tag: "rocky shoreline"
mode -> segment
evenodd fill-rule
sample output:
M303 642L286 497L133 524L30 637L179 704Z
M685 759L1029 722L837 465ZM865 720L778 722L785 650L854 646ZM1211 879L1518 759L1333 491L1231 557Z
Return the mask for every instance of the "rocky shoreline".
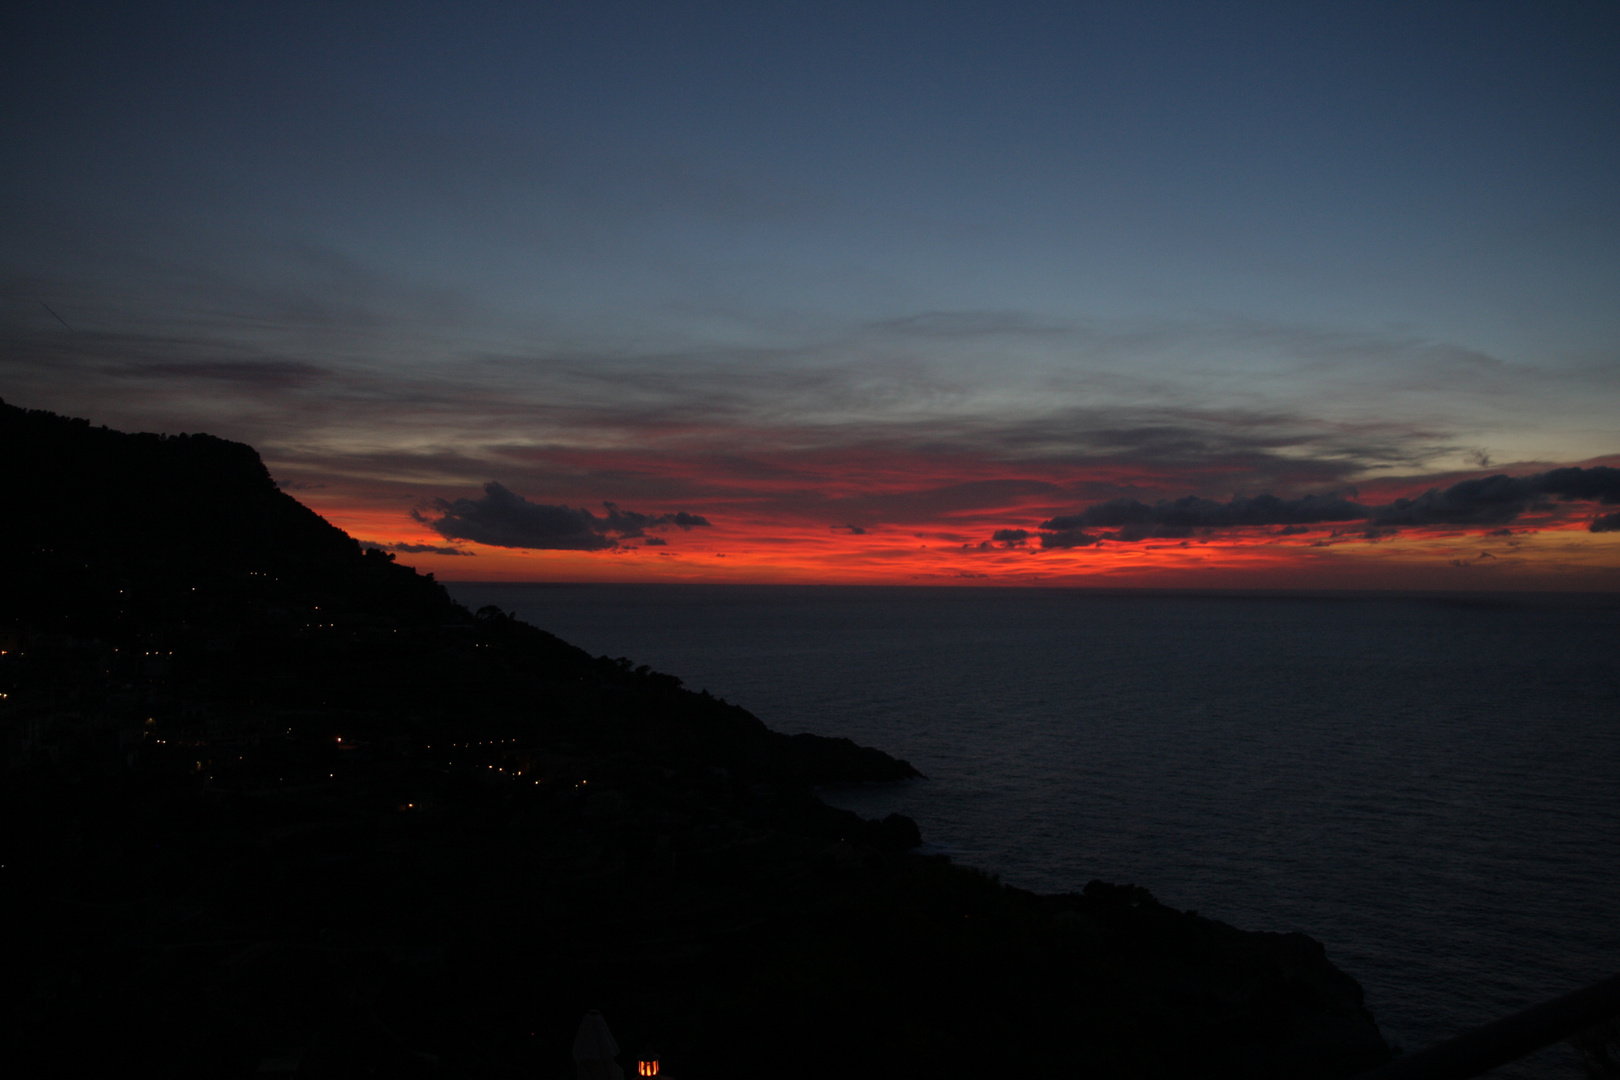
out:
M669 1076L996 1075L1347 1077L1390 1057L1356 985L1306 936L1247 932L1162 906L1141 889L1094 882L1079 894L1041 897L915 850L922 837L907 818L870 822L815 800L813 783L905 782L918 774L905 762L846 740L775 733L746 711L627 661L596 658L494 609L466 612L434 582L353 541L277 489L250 448L204 436L128 435L0 403L8 525L0 539L0 723L7 765L5 891L20 924L7 966L24 1006L22 1058L35 1075L161 1069L171 1075L572 1075L570 1046L582 1013L601 1008L629 1061L657 1052Z

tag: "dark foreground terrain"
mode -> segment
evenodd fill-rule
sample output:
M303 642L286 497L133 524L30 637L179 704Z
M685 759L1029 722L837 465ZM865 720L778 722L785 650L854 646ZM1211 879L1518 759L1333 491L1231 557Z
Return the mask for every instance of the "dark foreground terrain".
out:
M907 763L845 741L774 733L746 711L623 660L596 658L493 609L468 613L432 581L353 541L277 489L250 447L201 436L128 435L0 404L0 732L4 741L4 985L17 1031L6 1052L18 1075L570 1077L573 1034L587 1008L604 1010L631 1076L638 1056L656 1053L675 1079L834 1076L1345 1077L1389 1057L1357 986L1305 936L1251 933L1159 905L1143 889L1094 883L1077 895L1038 896L913 850L921 840L909 819L867 822L813 798L813 782L902 782L916 775Z

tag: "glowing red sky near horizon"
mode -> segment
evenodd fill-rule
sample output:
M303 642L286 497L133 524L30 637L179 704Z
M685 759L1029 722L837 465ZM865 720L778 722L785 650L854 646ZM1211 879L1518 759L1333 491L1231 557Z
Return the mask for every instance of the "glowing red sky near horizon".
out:
M672 522L648 525L639 536L602 533L598 551L512 547L443 535L434 528L455 498L426 499L407 484L348 499L332 488L292 492L360 539L392 547L402 561L448 580L593 580L756 583L1045 584L1154 587L1505 589L1602 589L1620 586L1620 532L1590 532L1590 522L1615 510L1596 501L1538 500L1502 523L1431 523L1379 529L1366 521L1192 529L1167 538L1119 539L1121 529L1093 529L1098 541L1074 548L1042 547L1039 524L1126 493L1147 505L1185 495L1184 479L1117 461L1086 468L1046 461L1015 470L1009 463L842 451L763 460L705 462L614 451L597 456L573 451L544 463L545 476L574 475L523 501L550 509L587 510L602 524L610 511L587 495L609 481L642 497L614 499L620 510L656 518L677 513L699 515L708 525L683 528ZM1354 489L1361 503L1385 505L1474 478L1502 475L1497 469L1367 482ZM476 507L486 498L477 488L454 495ZM1589 469L1620 465L1619 456L1583 463ZM1511 473L1530 477L1546 471L1520 466Z

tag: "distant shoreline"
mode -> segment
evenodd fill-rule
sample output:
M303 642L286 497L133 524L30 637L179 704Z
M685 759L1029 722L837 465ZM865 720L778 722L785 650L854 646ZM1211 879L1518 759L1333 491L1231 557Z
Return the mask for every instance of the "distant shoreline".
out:
M1044 584L974 583L829 583L617 581L613 580L515 581L495 579L447 578L441 575L435 579L448 588L465 587L531 588L536 589L611 588L814 591L818 590L946 592L976 592L999 591L1011 594L1036 592L1109 598L1299 599L1314 600L1442 600L1473 599L1483 601L1519 600L1539 598L1562 601L1580 598L1600 601L1620 599L1620 579L1612 590L1571 589L1567 590L1531 589L1468 590L1460 589L1404 590L1322 589L1297 588L1287 589L1233 588L1072 586Z

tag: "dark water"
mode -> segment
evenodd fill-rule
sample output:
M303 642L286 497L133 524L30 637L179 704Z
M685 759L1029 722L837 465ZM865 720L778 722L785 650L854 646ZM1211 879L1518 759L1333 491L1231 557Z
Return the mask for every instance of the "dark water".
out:
M895 810L916 818L930 843L1011 883L1042 891L1076 890L1094 878L1145 885L1164 901L1251 929L1301 930L1325 942L1333 960L1361 981L1386 1037L1413 1049L1620 970L1620 597L1425 598L1104 594L1057 590L690 586L463 586L451 592L473 608L492 602L591 651L650 664L748 708L778 730L846 735L908 759L931 778L927 783L824 793L829 800L875 817ZM1580 1075L1572 1053L1558 1047L1492 1075L1547 1078Z

